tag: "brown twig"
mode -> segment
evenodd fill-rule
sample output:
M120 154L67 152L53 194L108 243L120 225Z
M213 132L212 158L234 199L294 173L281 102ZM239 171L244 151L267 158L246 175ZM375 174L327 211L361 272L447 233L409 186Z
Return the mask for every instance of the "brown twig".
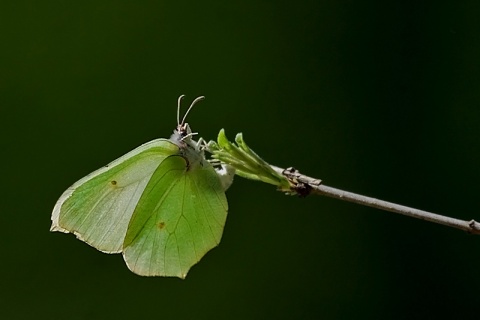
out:
M331 187L322 184L320 180L303 175L293 168L284 169L272 166L274 170L283 175L293 184L296 192L301 196L305 196L309 194L314 194L326 196L375 208L408 216L436 223L466 231L472 234L480 234L480 224L474 220L466 221L453 218L425 211L416 209L369 197L345 191Z

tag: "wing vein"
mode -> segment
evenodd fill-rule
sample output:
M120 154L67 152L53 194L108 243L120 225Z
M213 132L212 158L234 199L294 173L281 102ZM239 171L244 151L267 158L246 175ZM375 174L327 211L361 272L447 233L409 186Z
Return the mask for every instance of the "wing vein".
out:
M207 213L205 208L204 203L202 200L202 198L204 198L200 191L202 191L202 188L198 186L197 179L194 179L193 183L195 188L196 188L196 194L199 194L200 196L199 203L201 207L202 215L203 215L205 219L205 223L207 224L211 234L216 243L217 242L216 239L215 235L212 229L209 218L208 219ZM204 243L206 243L205 239L205 235L202 234L202 236ZM207 203L210 208L211 209L212 209L207 199L206 201ZM213 210L210 211L213 212ZM216 221L215 218L214 221Z

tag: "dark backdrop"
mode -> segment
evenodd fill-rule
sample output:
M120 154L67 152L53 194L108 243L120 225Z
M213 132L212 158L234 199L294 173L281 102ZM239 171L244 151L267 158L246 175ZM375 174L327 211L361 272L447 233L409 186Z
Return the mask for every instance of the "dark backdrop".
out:
M2 1L0 5L0 94L2 142L0 310L3 319L360 319L466 318L478 316L480 277L480 238L439 225L321 197L301 199L280 194L268 185L238 178L227 194L230 208L222 243L193 268L186 279L143 278L130 273L119 255L104 255L69 235L49 232L51 211L59 195L76 180L148 140L169 136L176 123L176 98L185 93L189 102L198 95L207 96L189 116L189 124L205 138L213 140L221 127L232 137L241 130L247 141L266 160L279 166L293 166L335 187L463 219L479 219L480 135L480 5L478 1L167 1Z

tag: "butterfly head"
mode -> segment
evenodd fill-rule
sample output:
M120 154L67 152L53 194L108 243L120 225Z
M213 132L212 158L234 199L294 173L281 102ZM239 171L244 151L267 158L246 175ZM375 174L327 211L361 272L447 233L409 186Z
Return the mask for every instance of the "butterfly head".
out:
M190 127L187 122L183 124L179 124L172 134L171 139L176 141L183 142L187 143L191 141L191 137L197 134L196 132L192 132Z
M177 127L174 131L173 135L172 135L170 139L178 143L184 143L191 146L196 146L196 144L191 137L198 134L198 133L192 131L188 123L185 122L187 116L190 111L197 102L204 99L206 97L202 96L198 97L193 101L183 117L180 123L180 109L181 101L185 95L181 95L178 100L177 115Z

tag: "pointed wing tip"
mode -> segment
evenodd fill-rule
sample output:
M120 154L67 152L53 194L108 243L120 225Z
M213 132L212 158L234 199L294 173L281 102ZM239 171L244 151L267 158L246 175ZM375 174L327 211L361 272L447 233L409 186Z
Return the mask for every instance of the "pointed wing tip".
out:
M155 273L157 272L152 273L148 272L144 272L136 270L132 270L129 266L130 271L138 276L147 277L155 277L176 278L174 277L181 279L181 280L185 280L187 273L175 274Z
M50 227L50 232L60 232L68 234L70 233L74 235L75 235L76 238L92 247L101 252L108 254L117 254L122 252L122 250L108 247L104 247L97 245L92 244L89 240L84 238L83 235L75 231L71 231L63 228L54 222L53 221L51 228Z
M147 277L167 277L172 278L176 277L182 280L186 278L188 271L187 272L175 273L176 274L172 273L159 272L155 270L140 269L132 266L126 261L125 261L128 268L131 272L138 276Z
M52 223L52 224L50 228L50 232L56 232L69 233L71 232L59 226L57 223L53 222Z

